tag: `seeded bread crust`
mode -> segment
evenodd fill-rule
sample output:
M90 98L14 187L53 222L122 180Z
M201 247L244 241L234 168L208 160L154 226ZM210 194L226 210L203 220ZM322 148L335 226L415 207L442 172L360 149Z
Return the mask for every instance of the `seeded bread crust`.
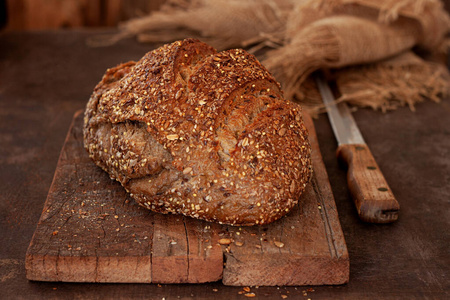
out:
M284 99L279 85L273 77L254 57L243 50L231 50L218 53L206 44L194 39L186 39L162 47L148 53L139 62L128 62L108 70L95 88L86 108L84 122L84 142L91 158L114 179L118 180L139 204L156 212L181 214L205 220L234 225L250 225L271 223L286 214L298 201L311 176L310 148L307 131L302 120L301 107Z

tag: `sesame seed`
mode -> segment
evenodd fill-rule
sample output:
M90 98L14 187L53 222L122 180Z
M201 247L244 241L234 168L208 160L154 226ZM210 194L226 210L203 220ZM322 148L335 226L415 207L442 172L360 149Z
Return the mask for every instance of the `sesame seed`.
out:
M176 134L169 134L171 135L167 135L166 138L169 140L175 140L179 138L180 137Z
M274 241L275 246L279 248L283 248L285 245L285 244L279 241Z
M227 245L231 244L231 239L227 238L220 238L222 239L218 239L220 240L218 241L220 245Z

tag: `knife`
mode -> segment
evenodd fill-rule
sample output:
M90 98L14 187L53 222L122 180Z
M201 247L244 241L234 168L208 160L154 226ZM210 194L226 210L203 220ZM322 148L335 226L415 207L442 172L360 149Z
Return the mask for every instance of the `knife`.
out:
M337 157L345 162L348 166L347 177L347 182L359 216L362 221L373 223L391 223L398 219L398 214L400 206L394 196L372 154L367 144L366 144L348 107L345 103L336 103L332 92L322 72L317 72L313 75L325 105L332 128L338 142Z

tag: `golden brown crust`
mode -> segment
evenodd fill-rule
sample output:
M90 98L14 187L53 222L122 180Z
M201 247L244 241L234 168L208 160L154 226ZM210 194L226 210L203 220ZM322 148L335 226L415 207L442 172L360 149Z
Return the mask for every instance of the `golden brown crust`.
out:
M138 203L152 210L164 213L177 213L206 220L235 225L249 225L269 223L285 215L297 202L311 175L310 147L307 138L308 134L302 120L300 106L284 99L278 83L254 57L243 50L231 50L218 53L208 45L192 38L167 45L146 54L140 61L123 64L107 71L102 80L96 87L86 108L84 134L85 146L93 160L126 188Z

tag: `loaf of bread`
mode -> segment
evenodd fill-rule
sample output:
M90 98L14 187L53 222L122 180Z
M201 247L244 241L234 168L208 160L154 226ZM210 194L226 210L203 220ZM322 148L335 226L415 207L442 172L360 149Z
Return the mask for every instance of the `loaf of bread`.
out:
M139 62L128 62L108 70L96 87L87 105L84 121L84 139L85 147L93 161L121 184L140 205L157 212L181 214L205 220L234 225L266 224L274 221L286 214L296 205L311 176L310 148L307 131L303 123L300 106L284 99L280 86L269 72L251 55L243 50L233 50L218 52L206 44L194 39L187 39L169 44L148 53Z

